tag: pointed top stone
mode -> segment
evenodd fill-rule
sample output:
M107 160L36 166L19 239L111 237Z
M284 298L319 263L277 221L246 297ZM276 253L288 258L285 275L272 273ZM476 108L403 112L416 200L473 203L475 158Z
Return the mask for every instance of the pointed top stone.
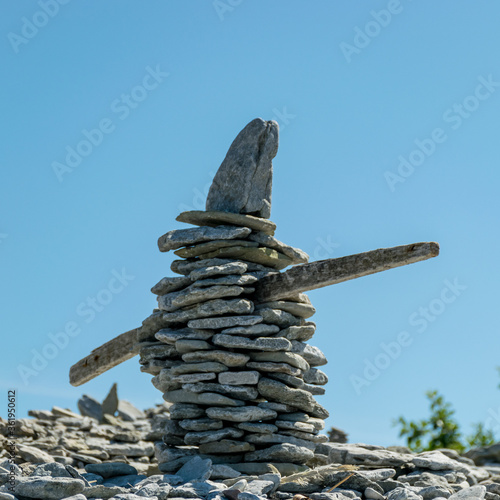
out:
M276 156L278 148L278 124L274 121L267 121L257 118L252 121L240 132L231 145L215 176L207 197L206 210L247 214L266 219L270 217L271 209L272 177L272 159Z

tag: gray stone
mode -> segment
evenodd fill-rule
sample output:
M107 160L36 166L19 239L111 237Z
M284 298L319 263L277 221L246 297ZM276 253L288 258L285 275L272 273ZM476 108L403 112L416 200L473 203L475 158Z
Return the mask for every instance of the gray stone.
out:
M425 452L421 453L411 458L414 465L420 468L434 470L455 470L468 473L469 469L465 465L450 458L445 455L440 451L434 450L436 451Z
M213 334L213 331L201 330L196 330L189 328L184 328L176 330L167 328L159 331L155 334L155 338L160 341L166 343L170 344L174 344L180 340L206 340L211 338Z
M213 267L224 266L229 264L232 266L227 269L224 267L225 272L220 273L223 274L243 274L248 268L248 264L234 259L207 259L203 260L195 259L190 259L186 260L182 259L183 260L175 260L172 262L170 267L173 272L184 275L190 275L190 279L193 281L203 278L212 276L211 272L207 275L203 274L199 276L191 274L194 271L202 271L208 267ZM234 263L237 266L233 266Z
M387 450L382 447L369 446L361 444L339 443L326 443L322 446L329 449L329 458L332 463L339 463L351 465L361 465L387 467L401 466L412 462L414 455L394 452Z
M303 388L304 384L304 380L298 377L290 375L286 373L274 372L265 373L267 377L273 379L280 381L291 387L298 388Z
M212 252L204 254L199 257L201 259L228 258L237 259L254 263L265 266L272 269L280 270L292 264L292 260L283 254L273 249L265 247L254 247L232 246L233 247L220 248Z
M271 335L280 331L279 327L275 325L259 324L248 326L241 326L229 328L225 329L221 331L222 334L231 335L254 336L264 336Z
M205 415L205 410L199 407L195 404L180 403L176 403L169 407L170 418L175 419L193 419L201 417Z
M196 445L219 441L223 439L237 439L242 437L244 433L242 430L230 427L228 427L218 430L203 431L197 432L188 432L184 437L185 443L188 445Z
M282 443L265 448L265 449L245 454L245 460L251 462L266 462L273 461L290 462L300 464L304 463L313 458L314 454L310 449L287 443Z
M200 419L185 419L180 421L179 424L182 428L188 431L196 431L194 432L213 430L220 430L223 426L223 422L220 420L215 420L211 418L202 418Z
M157 342L153 344L149 344L145 343L140 344L140 362L145 363L154 359L159 359L161 360L171 358L179 358L178 353L173 345Z
M250 356L252 361L265 362L282 363L286 363L299 369L305 372L309 370L309 365L306 361L301 355L291 352L261 352L257 353L251 353ZM285 339L273 339L276 340L283 340L289 342Z
M280 433L287 436L292 436L299 439L312 442L317 444L324 443L328 442L328 436L323 434L309 433L296 430L290 430L280 429Z
M183 390L176 390L174 391L168 391L163 394L163 398L167 401L174 403L188 403L205 405L216 406L244 406L244 401L233 399L217 393L197 393L187 392Z
M204 481L209 479L211 473L212 461L208 459L203 459L199 457L195 457L188 462L177 471L176 475L180 476L185 482L198 481Z
M151 288L151 292L156 295L162 295L182 289L190 285L192 282L190 278L186 276L181 277L167 277L163 278L155 285Z
M103 414L115 415L118 408L118 402L117 385L118 384L114 383L111 388L108 394L104 400L102 404L102 410Z
M325 388L320 386L309 384L304 384L301 388L309 392L313 395L324 395L326 392Z
M272 410L260 408L256 406L244 406L246 407L232 408L208 408L206 411L208 417L214 419L241 423L242 422L250 422L273 419L277 417L277 413Z
M271 492L275 489L275 482L267 480L261 480L259 479L257 480L250 481L244 491L250 493L257 495L265 495Z
M259 371L265 374L270 373L282 373L287 374L291 376L297 377L301 376L302 372L301 370L290 365L286 363L264 362L258 362L252 361L246 364L247 368L254 369Z
M273 324L277 325L282 328L287 328L291 326L296 326L301 324L302 319L298 318L287 312L282 310L277 309L263 308L258 311L258 313L263 319L263 323Z
M409 489L405 488L396 488L388 493L387 500L423 500L423 497L422 497Z
M296 341L292 341L292 347L291 352L296 353L303 357L307 361L311 367L320 366L327 364L327 359L323 352L318 348L302 342Z
M52 500L58 500L84 492L85 485L83 480L63 477L57 477L43 476L41 477L29 477L16 481L13 492L16 496Z
M300 326L291 326L280 331L276 336L288 338L286 339L290 340L307 341L315 334L316 326L313 322L309 322L304 325Z
M193 384L183 384L182 389L188 391L197 393L208 392L214 392L226 395L232 398L248 401L253 401L259 396L256 388L248 386L243 386L223 384L213 383L195 383Z
M135 485L147 477L147 476L143 475L139 475L129 475L117 476L109 479L104 482L104 486L113 487L113 486L124 487L131 487Z
M48 453L33 446L23 445L17 445L17 452L19 456L25 461L34 464L43 464L49 462L54 462L54 458Z
M252 231L248 228L222 225L214 228L208 226L176 230L169 231L158 239L158 246L161 252L165 252L177 249L184 246L214 240L225 240L241 238L248 236Z
M258 118L253 120L240 132L231 145L224 159L215 176L207 197L206 210L210 211L214 210L218 211L252 215L269 219L271 208L272 174L272 160L277 153L278 145L278 124L273 121L265 121Z
M182 355L182 360L188 363L193 362L214 361L223 364L228 367L239 367L244 366L249 361L250 357L247 355L228 351L212 350L213 351L201 352L192 352Z
M216 379L217 375L214 373L189 373L187 374L172 376L172 382L177 382L181 384L187 384L194 383L211 380Z
M74 477L68 471L64 465L56 462L50 462L52 463L47 463L39 465L33 470L30 476L41 476L64 477Z
M300 303L289 301L279 300L281 301L274 301L266 302L259 304L256 308L256 310L268 308L270 309L279 310L285 311L293 315L306 319L310 317L315 314L316 310L312 305Z
M272 424L265 423L249 422L244 422L237 424L237 428L253 433L271 434L278 431L278 427Z
M304 376L304 382L309 384L320 385L325 385L328 381L328 376L322 371L316 368L312 368L309 370L305 371Z
M262 232L252 232L248 238L250 241L254 241L264 246L275 249L279 251L291 259L293 264L307 263L310 257L303 251L297 248L292 247L284 243L269 235Z
M205 454L221 454L242 453L256 450L255 447L249 443L226 439L223 439L219 441L202 444L199 447L200 453Z
M154 447L152 443L142 441L138 443L109 443L104 447L105 451L111 455L122 455L128 457L132 457L153 456L154 452ZM88 472L93 472L95 471L88 470Z
M293 412L295 413L284 414L279 416L280 421L297 422L307 422L312 419L311 418L307 413L303 412Z
M108 487L103 485L96 485L85 488L83 493L86 498L91 498L102 499L106 500L121 494L125 494L130 490L125 488L116 486L112 487Z
M315 450L316 446L313 442L288 435L281 433L266 434L262 433L258 433L256 434L248 434L243 438L247 441L253 444L263 445L276 444L292 444L296 446L303 447L307 448L313 451Z
M103 416L101 404L95 399L85 394L78 400L77 405L79 410L82 415L96 419L96 420L101 421Z
M219 464L212 464L212 472L211 479L228 479L239 478L241 475L241 473L233 468L227 465Z
M262 316L254 316L248 315L246 316L237 316L215 317L200 319L195 319L188 322L188 328L201 329L207 328L212 329L221 329L239 325L243 326L256 324L262 322Z
M207 361L208 362L192 363L184 363L174 367L170 369L170 375L178 375L190 373L217 373L229 370L228 369L227 366L217 362Z
M135 407L133 404L126 400L119 400L118 406L117 413L119 417L126 421L134 421L140 419L145 419L146 417L145 413L141 410Z
M244 474L251 475L261 475L274 472L276 468L282 476L288 476L308 469L306 466L289 463L272 462L270 463L248 462L247 463L231 464L234 469L239 471Z
M188 211L180 214L176 219L177 221L202 226L210 226L214 227L225 224L230 225L247 227L266 234L273 235L276 229L276 224L269 220L249 215L238 214L224 211Z
M15 496L11 494L0 490L0 500L16 500L16 498ZM84 498L85 500L85 497Z
M223 385L233 385L237 386L242 385L255 385L259 382L260 374L256 371L255 371L228 372L219 373L218 379L219 383Z
M238 246L241 247L258 247L258 243L246 240L234 239L232 240L214 240L180 249L173 252L178 256L184 258L195 258L222 248Z
M311 425L304 422L284 420L279 419L274 422L276 426L281 429L296 430L304 432L313 433L315 430L314 426Z
M239 286L211 286L213 287L193 288L189 287L182 290L163 295L158 297L158 305L159 309L168 312L173 312L181 308L195 304L225 297L233 297L241 295L244 291L244 288Z
M175 342L175 350L180 354L194 353L198 351L209 350L214 348L207 342L202 340L185 339L181 339Z
M262 337L254 340L246 337L242 337L234 335L217 334L213 336L212 341L215 345L219 345L231 349L244 349L264 351L279 351L286 350L291 348L291 344L287 339L281 338L274 338Z
M259 280L255 277L248 274L241 275L231 275L223 276L218 278L214 278L202 279L194 282L191 286L193 288L199 287L218 286L229 286L231 285L244 286L252 284Z
M300 389L290 388L278 381L265 378L260 378L257 389L262 396L269 400L273 400L293 406L302 410L315 417L322 418L327 418L329 414L322 406L317 403L311 394ZM341 463L345 462L337 462Z

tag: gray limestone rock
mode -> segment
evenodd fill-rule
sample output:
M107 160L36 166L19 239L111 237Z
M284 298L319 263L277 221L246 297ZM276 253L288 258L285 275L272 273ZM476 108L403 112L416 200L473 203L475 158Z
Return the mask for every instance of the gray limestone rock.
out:
M486 494L486 487L482 485L475 485L470 488L457 492L450 496L448 500L480 500L485 498Z
M158 295L162 295L182 289L191 284L192 282L190 278L186 276L181 277L166 277L162 279L155 285L151 289L151 293Z
M244 288L239 286L223 286L218 285L210 287L194 287L196 288L189 287L182 290L163 295L158 297L158 309L168 312L173 312L177 310L191 305L225 297L235 297L240 295L244 292Z
M244 406L244 401L233 399L218 393L194 393L181 390L175 390L173 391L168 391L163 394L163 398L167 401L174 403L187 403L211 406Z
M237 386L242 385L255 385L258 383L260 376L259 372L255 371L239 371L241 372L228 371L219 374L218 379L219 383L224 385L224 384Z
M176 219L178 221L200 226L208 226L215 227L221 225L230 225L248 227L255 231L259 231L265 234L273 235L276 229L276 225L271 221L267 219L246 215L228 212L214 211L188 211L180 214Z
M177 382L181 384L188 384L212 380L216 379L217 375L214 373L190 373L186 374L180 375L175 375L171 377L172 382Z
M210 350L212 351L198 352L190 352L183 355L182 358L186 363L195 363L209 361L219 362L228 367L242 367L249 361L250 357L245 354L219 350Z
M171 270L179 274L188 275L192 281L194 281L215 276L235 274L244 274L248 268L248 264L234 259L212 259L196 260L193 259L189 260L174 260L171 265Z
M197 432L199 431L218 430L223 427L223 422L220 420L215 420L211 418L201 418L199 419L185 419L180 421L179 424L182 428L188 431L193 431Z
M302 410L315 417L322 418L327 418L329 414L322 406L317 403L311 394L300 389L289 388L284 384L275 380L264 378L260 378L257 389L262 396L269 400L276 401L294 406ZM342 463L346 462L338 462Z
M277 301L265 302L256 306L256 312L260 309L267 308L284 311L289 313L295 316L300 317L306 319L310 317L315 314L316 310L312 305L308 304L282 300Z
M292 352L285 352L266 352L250 353L251 361L282 363L286 363L299 369L305 372L309 370L309 365L307 361L299 354ZM288 342L286 339L272 339L275 340L284 340Z
M303 374L301 370L286 363L266 362L261 362L251 361L246 364L247 368L254 369L259 371L265 374L270 373L281 373L289 375L295 377L299 377Z
M278 432L278 427L275 425L267 423L251 422L243 422L236 425L237 428L244 430L250 433L272 434Z
M240 275L236 274L229 274L231 275L222 276L218 278L213 278L201 279L192 283L191 288L202 287L227 285L233 285L242 286L249 285L256 282L257 278L249 274L244 274Z
M219 226L214 228L213 227L200 227L176 230L169 231L158 239L158 246L161 252L165 252L177 249L187 245L193 245L197 243L215 240L223 240L244 238L250 234L251 230L248 228L232 226Z
M292 347L291 352L299 354L303 358L307 361L311 367L320 366L327 364L327 360L325 354L318 348L302 342L296 341L292 341Z
M212 461L208 459L203 459L199 457L194 457L177 471L176 475L180 476L184 482L203 481L207 480L210 476L212 468Z
M224 159L215 176L207 197L206 210L210 211L214 210L218 211L252 215L269 219L271 208L272 174L272 160L278 151L278 124L273 121L266 121L259 118L253 120L240 132L231 145Z
M145 413L141 410L134 406L133 404L126 400L121 399L118 404L117 415L122 419L129 422L134 421L140 419L145 419L146 417Z
M192 320L188 322L188 327L195 329L221 329L236 326L244 326L253 325L262 322L262 316L257 316L248 315L246 316L235 316L215 317Z
M263 308L258 311L258 315L262 317L264 323L273 324L277 325L282 328L287 328L291 326L299 326L303 320L294 316L291 314L285 311L277 309Z
M220 332L223 334L230 335L255 336L266 336L271 335L280 331L279 327L275 325L262 324L258 324L249 326L241 326L229 328L225 329Z
M95 419L101 422L103 413L101 404L93 398L85 394L78 400L77 405L80 412L83 416L87 416Z
M103 414L115 415L118 408L118 402L117 385L118 384L114 383L105 399L102 404L102 410Z
M272 410L260 408L256 406L244 406L246 407L232 408L208 408L206 411L208 417L214 419L233 422L252 422L272 419L277 417L277 413Z
M423 497L419 495L411 490L407 488L396 488L388 493L387 500L423 500Z
M267 434L260 433L254 434L248 434L243 438L253 444L263 445L276 444L292 444L298 446L305 447L313 451L316 449L316 445L308 440L306 440L288 435L281 432L277 432L279 433Z
M291 326L282 330L274 336L284 337L290 340L306 341L310 339L314 334L316 329L316 325L312 322L308 322L301 326Z
M340 443L325 443L324 447L329 449L329 458L332 463L339 463L351 465L363 465L385 467L401 466L407 463L411 463L414 458L412 454L400 453L387 450L382 447L368 446L360 444Z
M299 388L303 388L304 384L304 380L298 377L290 375L286 373L274 372L270 372L265 375L269 378L277 380L284 383L290 387Z
M326 392L325 388L317 385L308 384L304 384L301 388L307 391L313 395L324 395Z
M204 351L213 349L213 346L207 342L203 340L184 339L180 339L175 342L175 349L179 354L183 355L192 353L191 354L195 353L199 351ZM183 357L182 360L187 361Z
M13 492L17 497L38 498L49 500L58 500L82 493L85 488L84 480L64 477L37 476L25 477L16 481Z
M42 464L50 462L54 462L54 458L46 452L33 446L25 445L17 445L17 453L24 461L29 462L35 464Z
M312 368L304 373L304 380L307 384L324 385L328 382L328 376L322 371L316 368Z
M153 456L154 452L154 448L153 444L143 441L144 442L132 443L109 443L104 447L105 451L111 455L119 455L127 457L132 457Z
M240 453L254 451L255 447L249 443L226 439L222 439L222 440L215 442L206 443L199 446L200 453L205 454L217 454Z
M233 240L213 240L195 245L179 249L174 252L174 254L182 258L195 258L222 248L238 246L239 247L258 247L258 243L246 240L235 239Z
M219 441L222 439L236 439L240 438L245 434L242 430L230 427L227 427L219 430L215 430L196 432L189 432L185 435L184 439L186 444L191 445L196 445Z
M283 351L291 348L291 344L287 339L281 338L272 338L266 337L258 338L254 340L249 338L233 335L215 334L211 341L216 345L222 346L231 349L244 349L262 351ZM253 353L249 356L253 357Z
M199 418L205 415L205 410L199 407L195 404L181 403L176 403L171 405L169 409L170 417L173 419L192 419Z
M91 473L99 475L106 479L117 476L128 475L137 475L138 471L132 466L128 464L120 462L106 462L108 463L92 464L87 464L84 469L89 473Z
M156 332L155 337L159 341L170 344L175 344L177 341L185 339L188 340L207 340L211 338L214 332L207 330L195 330L190 328L174 329L170 329L166 328Z
M313 458L314 454L310 449L287 443L282 443L265 448L265 449L245 454L245 460L251 462L270 462L274 461L285 462L290 462L300 464L305 463L312 458Z
M239 399L246 401L252 401L258 398L259 396L257 389L253 387L213 383L196 383L192 384L183 384L182 389L196 393L209 392L214 392L226 395L232 398Z
M174 367L170 369L170 375L180 375L190 373L217 373L229 370L226 366L220 363L211 361L199 363L184 363Z
M306 423L305 422L295 421L283 420L279 419L274 422L276 426L281 429L296 430L306 432L313 433L315 430L314 426Z
M269 235L262 232L252 232L248 239L255 242L259 243L263 246L269 247L279 251L291 259L293 264L308 263L309 257L306 253L299 249L289 246L273 237Z

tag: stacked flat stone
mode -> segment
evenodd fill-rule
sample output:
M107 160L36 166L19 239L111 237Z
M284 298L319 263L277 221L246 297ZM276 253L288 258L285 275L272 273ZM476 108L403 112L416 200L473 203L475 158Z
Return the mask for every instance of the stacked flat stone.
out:
M141 370L154 375L153 384L172 405L163 441L155 450L162 472L174 472L195 455L201 455L218 464L228 464L245 472L257 472L267 463L272 463L279 469L291 472L312 461L317 444L328 440L327 436L319 434L329 413L315 401L314 395L323 394L327 376L316 367L326 364L326 358L319 349L306 343L315 331L315 323L306 320L316 312L306 294L300 294L277 301L257 304L253 299L254 285L261 278L291 265L307 262L308 255L273 238L275 225L267 219L241 214L213 211L183 212L176 220L199 226L170 231L158 240L160 251L172 251L183 259L172 262L171 270L182 276L164 278L151 289L158 299L158 307L144 322L138 334Z

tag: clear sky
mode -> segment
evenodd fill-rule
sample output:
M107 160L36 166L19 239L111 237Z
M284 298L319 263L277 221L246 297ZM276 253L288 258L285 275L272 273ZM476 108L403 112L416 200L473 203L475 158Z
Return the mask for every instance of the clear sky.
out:
M492 1L431 0L315 1L281 0L133 1L20 0L4 3L0 24L2 145L0 242L2 343L0 371L2 391L18 389L18 416L55 405L73 408L83 392L102 400L113 383L118 381L119 396L145 409L162 399L135 358L79 388L68 385L69 366L109 339L142 323L157 303L149 290L161 277L173 275L168 267L174 256L158 252L156 238L170 230L186 226L174 220L181 211L202 208L212 178L236 134L253 118L276 119L280 126L280 148L274 162L273 216L278 238L311 254L311 261L421 241L438 241L442 249L439 258L310 292L318 330L310 342L324 350L329 360L327 394L317 398L332 414L326 423L347 430L351 441L387 445L401 443L391 421L400 415L416 419L427 415L425 391L438 388L453 405L466 433L474 422L488 420L500 439L500 395L496 365L500 365L499 306L499 218L500 4Z

